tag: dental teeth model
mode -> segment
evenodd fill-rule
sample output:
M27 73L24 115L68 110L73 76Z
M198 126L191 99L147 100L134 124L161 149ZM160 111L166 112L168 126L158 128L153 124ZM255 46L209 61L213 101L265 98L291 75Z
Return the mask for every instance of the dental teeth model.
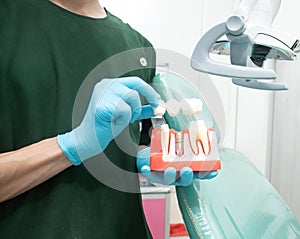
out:
M189 132L191 148L192 148L194 153L197 154L198 154L200 149L199 148L197 144L200 142L203 148L203 151L205 155L208 155L210 150L210 148L208 136L208 130L203 120L198 120L200 121L194 121L190 122Z
M169 167L174 167L178 172L184 167L189 167L194 171L208 171L219 170L221 167L218 151L216 132L208 128L203 120L191 121L189 126L190 127L179 132L169 128L169 127L161 117L167 112L172 117L176 117L181 112L185 115L192 115L201 114L203 105L201 99L193 98L183 98L180 102L174 99L169 100L165 102L161 100L158 107L152 109L157 116L152 119L160 118L162 119L154 122L160 122L153 125L154 129L152 131L150 157L150 168L154 171L163 171Z
M170 131L169 126L166 124L162 124L160 130L161 128L162 142L162 149L165 154L168 154L169 150L169 145Z
M150 162L150 167L152 171L164 171L167 167L172 167L179 171L184 167L189 167L194 171L208 171L219 170L221 167L221 163L219 157L217 140L215 131L208 129L202 119L197 121L192 121L188 129L185 129L179 132L169 128L167 124L163 124L160 128L153 129L151 139Z

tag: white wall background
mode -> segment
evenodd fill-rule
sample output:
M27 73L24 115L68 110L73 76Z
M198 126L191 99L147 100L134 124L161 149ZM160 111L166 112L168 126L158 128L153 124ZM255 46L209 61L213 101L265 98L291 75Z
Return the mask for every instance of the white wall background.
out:
M297 61L291 62L276 62L276 69L278 76L278 80L288 83L289 91L275 95L274 110L273 136L272 147L272 155L270 163L270 179L272 183L282 195L284 199L289 205L300 221L300 149L298 139L300 132L300 55ZM298 26L298 20L300 5L300 1L296 0L283 0L278 14L273 26L279 29L284 29L285 32L292 34L300 38L300 29Z
M299 190L296 198L294 194L295 190L296 180L299 184L299 175L297 180L295 174L300 171L300 166L293 168L296 158L300 156L300 151L296 151L295 138L290 137L281 153L274 150L281 148L282 141L278 142L275 138L280 138L283 133L279 130L275 130L272 139L273 121L273 107L275 113L274 128L278 127L278 123L282 125L280 129L283 130L287 122L291 125L297 123L294 119L295 115L289 115L290 121L283 121L282 116L287 114L284 110L284 103L278 103L282 107L273 106L274 98L273 93L237 87L231 83L231 79L213 76L212 79L221 96L225 111L226 125L224 146L235 148L249 158L261 172L265 173L267 177L271 177L272 181L300 218L300 205ZM101 4L107 8L111 13L118 16L148 38L156 48L169 49L190 57L196 44L203 33L215 24L225 20L233 11L239 0L154 0L150 1L144 0L100 0ZM300 5L299 0L284 0L275 24L280 29L294 33L297 26L296 18ZM171 204L175 207L171 211L171 222L181 221L178 211L174 194L171 198ZM287 63L279 63L276 68L281 80L291 66ZM292 82L296 81L298 63L293 66L293 75L289 77ZM279 163L284 155L293 159L287 166L283 163ZM275 94L275 102L288 102L287 98L280 98ZM215 59L219 61L228 62L228 57L216 56ZM294 147L294 153L290 156L291 147ZM286 95L291 102L296 99ZM192 79L201 89L201 85L197 84L197 79ZM271 160L277 154L281 154L278 158ZM293 133L292 126L289 132ZM298 34L300 38L300 28ZM273 141L273 151L271 145ZM284 169L291 170L288 172Z

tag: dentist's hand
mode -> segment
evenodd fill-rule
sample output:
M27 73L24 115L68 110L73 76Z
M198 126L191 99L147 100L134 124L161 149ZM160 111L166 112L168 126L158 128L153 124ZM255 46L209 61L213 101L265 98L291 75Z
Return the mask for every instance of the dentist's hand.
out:
M78 165L83 161L87 159L103 152L108 145L116 136L120 134L127 125L137 120L148 118L154 116L152 106L157 107L160 97L152 87L138 77L124 77L126 78L110 79L104 79L95 85L87 111L81 124L76 128L70 132L57 136L57 142L64 153L74 165ZM139 95L138 92L145 97L150 105L142 106Z
M164 172L151 172L150 167L150 147L140 150L137 155L137 163L138 171L150 182L157 183L165 185L186 186L190 185L194 179L210 179L215 177L218 173L217 171L205 172L193 172L191 168L187 167L181 169L179 177L177 179L177 173L175 169L171 167L167 168Z

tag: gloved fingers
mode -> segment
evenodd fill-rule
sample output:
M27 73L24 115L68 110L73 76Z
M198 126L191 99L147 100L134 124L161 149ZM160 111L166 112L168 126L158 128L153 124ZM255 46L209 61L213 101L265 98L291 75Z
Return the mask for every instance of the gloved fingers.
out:
M148 147L143 149L138 152L136 157L137 159L137 165L138 171L142 173L142 167L147 166L148 166L149 170L150 173L150 147ZM146 168L144 168L145 172L147 172Z
M218 171L205 171L201 172L194 172L194 178L197 179L211 179L217 176L218 175Z
M121 78L120 80L124 85L133 90L135 90L146 98L148 102L151 106L156 107L158 106L158 103L161 98L159 94L148 84L144 81L138 77L123 77L125 78Z
M124 110L124 102L126 102L130 108L131 113L130 122L134 122L141 112L141 103L139 95L137 91L129 89L129 88L122 84L117 84L116 87L107 92L102 95L101 96L97 102L97 107L103 111L103 115L102 118L106 121L110 121L112 115L117 115L119 110L120 111Z
M142 107L141 104L140 98L138 92L134 90L131 90L121 85L120 88L121 91L122 89L125 94L122 97L123 100L130 106L132 114L130 122L132 123L133 122L140 116L142 110L141 107Z
M168 168L163 172L154 172L150 170L150 166L146 166L146 165L141 168L141 172L144 177L148 179L147 180L154 183L158 183L164 185L171 185L175 183L176 179L176 170L173 168L172 167Z
M163 178L163 179L161 183L165 185L169 185L174 184L176 180L176 176L177 172L176 172L175 168L171 167L169 167L164 171Z
M104 122L109 123L113 120L112 119L113 114L116 114L116 104L113 102L119 102L120 100L118 96L112 95L109 101L107 100L106 102L102 102L102 98L98 99L96 97L95 102L93 105L89 105L89 107L94 107L90 109L87 110L94 111L96 123L97 125L97 122L103 123ZM85 118L86 117L91 116L86 114Z
M111 120L111 125L112 133L114 137L120 134L123 130L130 122L132 114L130 106L125 102L122 100L121 99L118 103L118 106L116 111L115 109L112 113Z
M153 113L153 109L151 105L146 105L142 106L140 115L135 119L137 120L141 120L150 118L155 116L154 111Z
M142 166L140 169L140 173L144 175L150 174L151 173L150 166L146 165Z
M146 166L144 166L141 173L148 181L152 183L156 183L166 185L164 182L164 176L163 172L151 172L150 167Z
M188 186L192 183L193 179L193 170L189 167L185 167L180 170L180 178L177 180L175 185L178 186Z
M145 164L146 165L144 165L140 167L139 172L150 182L155 183L164 184L164 176L162 172L151 172L150 166Z

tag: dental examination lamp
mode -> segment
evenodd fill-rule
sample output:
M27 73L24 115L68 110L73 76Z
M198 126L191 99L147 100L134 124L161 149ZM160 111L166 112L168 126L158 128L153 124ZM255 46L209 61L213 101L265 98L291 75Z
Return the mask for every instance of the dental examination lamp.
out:
M221 76L232 78L232 82L237 85L255 89L268 90L288 90L287 85L283 83L267 82L276 79L276 73L271 69L262 68L263 64L266 59L284 60L295 60L300 49L299 40L290 35L271 29L272 22L277 14L280 6L281 0L241 0L239 7L233 16L229 17L227 21L219 24L207 31L198 42L192 56L191 64L192 68L198 71ZM212 53L230 56L231 65L219 63L211 60L209 54ZM220 40L225 37L227 40Z

